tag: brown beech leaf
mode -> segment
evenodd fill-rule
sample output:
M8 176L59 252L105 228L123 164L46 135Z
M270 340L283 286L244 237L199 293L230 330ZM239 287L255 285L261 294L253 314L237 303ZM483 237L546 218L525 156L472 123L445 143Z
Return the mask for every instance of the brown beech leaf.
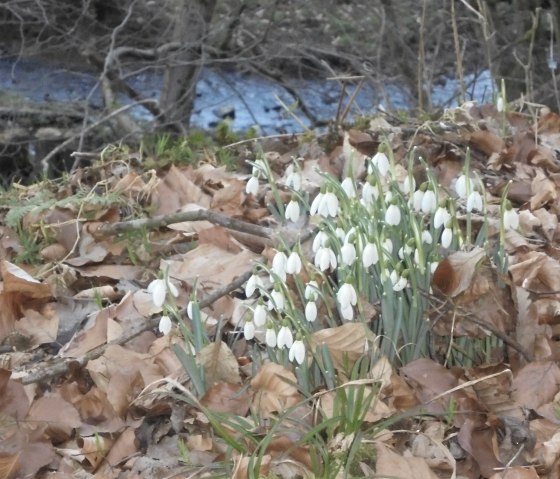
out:
M422 479L438 479L438 477L430 468L424 458L411 456L406 456L398 454L386 445L378 442L375 446L377 452L376 469L376 477L390 477Z
M505 471L497 472L490 477L490 479L539 479L539 476L534 468L535 467L517 466L512 467L508 467Z
M249 409L251 396L248 391L241 385L222 382L210 387L200 401L203 406L214 412L231 413L240 416L245 416Z
M297 380L294 374L290 371L282 366L275 363L265 363L252 380L251 385L255 393L250 407L264 417L269 417L274 413L280 413L299 402L301 397L296 386Z
M346 323L340 326L332 328L327 328L314 332L311 336L311 346L314 350L321 345L326 345L332 358L335 368L340 369L344 367L351 367L366 351L369 344L373 344L376 339L375 335L367 325L360 323Z
M2 261L0 268L4 284L3 293L16 293L21 294L29 298L40 299L52 297L50 286L37 280L24 270L14 264L7 261Z
M32 404L28 414L27 419L47 426L46 433L51 439L58 443L69 439L74 429L81 425L81 419L78 412L74 406L60 397L57 393L53 393L35 400Z
M432 281L432 285L447 296L454 297L466 290L471 284L476 271L476 267L485 255L484 249L477 247L469 252L456 252L452 253L446 258L439 263L434 273Z
M477 424L468 418L461 427L457 437L460 446L472 456L478 465L483 477L490 477L493 473L495 468L503 467L503 463L498 459L499 455L496 433L494 429L486 425Z
M548 361L535 361L528 364L518 371L513 380L512 391L513 398L518 406L536 410L553 400L560 390L560 369L556 362Z
M223 382L237 383L241 383L241 377L239 371L239 366L235 356L225 342L221 341L220 342L212 343L204 347L197 355L197 362L203 368L208 386Z

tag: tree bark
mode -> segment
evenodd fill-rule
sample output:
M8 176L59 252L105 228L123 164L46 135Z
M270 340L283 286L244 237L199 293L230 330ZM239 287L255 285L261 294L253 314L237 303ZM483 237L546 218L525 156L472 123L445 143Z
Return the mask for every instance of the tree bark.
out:
M196 86L204 61L204 49L210 25L216 4L216 0L174 0L175 21L172 42L179 42L183 47L168 57L168 64L165 71L164 82L160 99L160 108L163 112L160 122L160 126L171 127L183 132L188 128L190 118L196 96Z

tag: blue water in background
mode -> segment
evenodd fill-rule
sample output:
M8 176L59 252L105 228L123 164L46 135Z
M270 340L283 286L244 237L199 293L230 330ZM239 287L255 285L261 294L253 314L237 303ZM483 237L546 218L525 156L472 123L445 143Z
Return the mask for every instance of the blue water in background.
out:
M272 134L280 132L298 132L302 130L302 125L284 110L275 97L280 98L286 105L295 107L293 98L280 86L265 78L236 72L208 68L203 71L197 86L197 96L191 122L192 126L207 129L216 125L226 111L235 110L235 117L232 121L232 128L238 132L257 125L263 134ZM33 58L16 61L12 59L0 59L0 91L13 92L36 102L48 101L81 102L88 100L92 107L102 108L102 100L96 77L90 73L73 71ZM342 88L336 81L320 80L294 80L291 84L297 91L308 107L318 119L328 121L335 117ZM406 92L394 85L387 86L384 97L370 85L366 85L359 91L352 109L353 113L375 113L380 107L388 110L409 108ZM489 71L484 71L477 76L467 75L465 79L469 99L488 103L492 98L493 82ZM146 98L157 99L162 81L162 73L157 71L145 71L128 78L130 85L142 93ZM443 85L434 86L432 93L434 107L448 107L456 105L457 81L450 79ZM132 112L138 118L151 119L149 112L142 107L133 107ZM294 108L294 114L307 128L311 123L299 109ZM348 85L347 90L347 100L354 86ZM390 105L384 104L383 97L390 98ZM118 100L124 102L131 101L121 96Z

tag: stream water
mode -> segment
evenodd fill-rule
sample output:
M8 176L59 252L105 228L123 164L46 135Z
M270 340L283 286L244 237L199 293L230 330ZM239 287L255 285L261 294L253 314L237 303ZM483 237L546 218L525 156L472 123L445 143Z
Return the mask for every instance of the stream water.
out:
M282 87L263 77L222 70L204 69L197 85L197 97L191 122L193 126L205 129L214 127L226 113L233 113L232 126L234 130L244 130L257 124L262 134L274 134L280 132L296 132L302 130L302 125L280 105L279 99L287 105L293 106L295 100ZM35 102L78 102L89 101L91 105L101 107L102 101L97 82L97 77L86 71L72 71L59 65L34 58L17 59L0 59L0 92L11 92ZM318 119L327 120L334 118L341 93L341 86L337 81L318 80L294 80L291 84L298 92L309 108ZM386 86L385 98L389 97L392 105L385 105L379 92L368 85L362 88L356 97L354 113L360 112L371 113L381 106L405 110L408 106L406 93L397 86ZM157 99L162 82L162 74L152 71L147 71L131 76L128 80L133 87L149 98ZM492 81L490 73L486 71L475 78L472 74L466 78L471 98L478 101L491 101ZM432 94L435 106L453 106L458 83L450 79L443 85L434 87ZM150 114L143 107L135 107L132 113L141 118L148 118ZM296 108L293 113L306 127L310 123L303 113ZM351 94L353 85L346 90ZM125 103L127 98L120 98Z

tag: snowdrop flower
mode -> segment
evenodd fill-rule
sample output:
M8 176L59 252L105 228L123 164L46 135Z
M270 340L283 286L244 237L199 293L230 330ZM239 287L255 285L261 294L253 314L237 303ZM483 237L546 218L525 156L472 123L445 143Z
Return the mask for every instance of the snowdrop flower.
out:
M501 113L504 112L505 108L504 101L503 97L500 95L499 94L497 98L496 107L497 111Z
M301 365L304 361L306 352L304 342L300 339L296 339L290 348L289 353L289 360L293 362L295 358L297 363Z
M283 325L278 333L277 338L277 348L282 349L285 347L290 349L293 344L293 336L291 331L287 325Z
M414 250L413 246L412 246L407 243L406 243L399 249L398 254L398 255L400 259L404 259L405 255L408 256L412 254Z
M295 222L299 219L300 213L300 206L298 202L296 200L292 199L288 204L286 207L285 212L285 218L290 221Z
M172 324L171 320L168 315L163 315L160 319L159 325L158 328L160 332L164 335L168 335L172 328Z
M328 234L323 231L319 231L316 235L313 241L312 246L312 250L315 254L319 249L320 248L326 246L329 238Z
M257 327L261 327L265 325L266 324L267 314L267 310L262 302L259 302L255 308L253 314L253 321L255 326Z
M353 285L351 283L345 282L339 289L337 293L337 300L343 310L348 306L351 305L355 306L357 303L357 295Z
M324 193L320 192L319 192L311 204L310 209L310 215L313 216L318 214L319 212L319 208L322 202L324 197Z
M413 194L411 201L412 206L414 210L414 211L419 212L422 210L422 204L425 193L421 189L417 189Z
M408 282L407 278L403 276L399 276L397 281L393 284L393 291L397 292L401 291L407 286Z
M193 301L189 301L187 305L187 315L189 319L193 320L193 306L194 302Z
M337 227L335 231L335 234L337 238L338 238L340 242L344 242L346 237L346 233L341 227Z
M451 214L450 214L445 206L439 206L435 212L433 219L434 223L434 228L437 229L441 226L446 224L449 220L451 218Z
M313 322L316 320L317 316L317 309L316 302L314 301L310 301L306 304L305 311L305 317L308 322Z
M277 251L274 257L272 262L271 271L277 275L282 281L286 281L286 271L288 258L284 252ZM271 281L275 280L271 274Z
M258 193L259 183L258 177L253 175L248 181L246 185L246 194L251 194L255 197Z
M379 259L379 255L377 247L374 243L368 242L365 246L362 252L362 263L365 268L367 268L378 263Z
M287 187L291 187L295 191L300 191L302 181L300 172L295 171L294 165L290 164L286 171L287 176L285 183Z
M427 189L422 199L421 206L421 211L425 214L435 213L437 206L437 199L434 191Z
M386 252L389 257L392 254L393 250L393 244L391 239L390 238L386 238L383 242L382 244L382 248L384 252Z
M401 218L401 214L400 210L398 206L394 204L390 204L385 214L385 222L389 225L397 226L400 224Z
M356 191L352 178L348 177L347 177L342 181L341 186L348 198L355 198L356 196Z
M451 228L446 226L442 233L441 238L441 246L444 248L449 248L451 244L453 237L452 229Z
M307 283L307 284L305 288L304 296L307 301L312 300L314 301L317 296L318 290L318 284L316 281L312 280Z
M331 248L327 247L322 247L316 252L314 265L322 271L325 271L329 269L329 267L334 270L337 266L337 260L335 255Z
M428 230L424 230L423 229L421 238L423 243L426 244L430 245L433 243L433 239L431 234Z
M352 243L346 242L341 249L341 257L342 263L348 266L352 265L356 259L357 256L355 247Z
M163 306L168 292L174 297L178 297L179 293L176 287L172 283L165 279L154 279L148 286L147 290L152 296L152 301L155 306L159 308L159 307Z
M248 280L245 286L245 292L246 298L248 298L252 297L256 290L259 289L263 289L264 285L261 279L257 274L253 274Z
M324 194L323 198L319 207L318 213L322 216L326 218L330 216L334 218L337 215L339 202L338 203L338 199L334 193L329 191Z
M302 263L301 259L299 255L296 251L293 251L288 258L286 266L286 272L289 274L299 274L301 271L302 267Z
M283 294L281 291L273 290L270 294L270 298L268 302L268 309L270 310L283 311L285 303Z
M410 192L415 190L416 186L415 178L412 176L407 176L404 180L401 186L401 191L406 195L410 194Z
M516 230L519 226L519 216L517 212L513 209L511 205L508 200L506 205L506 209L503 215L503 222L505 230Z
M268 327L266 330L265 337L265 341L268 347L269 347L273 348L277 346L277 337L276 332L273 327Z
M379 190L377 185L373 185L368 181L366 181L362 189L362 199L361 201L364 206L368 207L372 205L379 196Z
M377 152L372 159L371 163L376 167L381 177L385 177L389 170L389 159L385 154L381 152ZM372 174L371 170L369 173Z
M472 212L474 210L482 211L483 209L483 200L481 195L477 190L473 190L469 195L467 199L467 201L466 208L467 212Z
M255 326L252 320L250 319L245 321L244 328L244 336L246 340L250 340L254 338L255 334Z
M463 174L461 175L460 175L456 181L455 186L455 190L459 197L463 199L467 198L467 177ZM470 184L470 180L469 178L469 182Z
M266 174L267 167L265 161L261 159L256 159L252 168L252 175L256 177L260 177L262 173L263 174Z

